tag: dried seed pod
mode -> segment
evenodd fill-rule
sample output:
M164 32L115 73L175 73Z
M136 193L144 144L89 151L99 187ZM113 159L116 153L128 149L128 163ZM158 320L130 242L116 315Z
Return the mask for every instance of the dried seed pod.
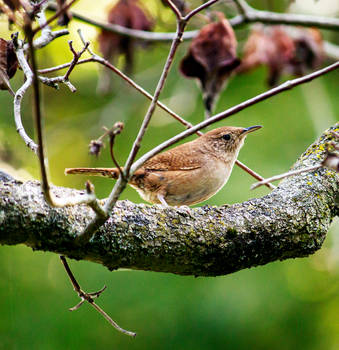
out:
M235 68L241 63L236 54L237 42L234 32L228 21L224 18L222 14L218 12L219 22L211 23L202 28L196 38L192 41L187 54L182 60L180 66L180 70L183 75L189 78L197 78L201 85L205 107L208 116L212 113L215 102L221 91Z
M92 140L89 145L89 153L92 155L99 156L100 153L102 148L104 145L102 141L98 140Z

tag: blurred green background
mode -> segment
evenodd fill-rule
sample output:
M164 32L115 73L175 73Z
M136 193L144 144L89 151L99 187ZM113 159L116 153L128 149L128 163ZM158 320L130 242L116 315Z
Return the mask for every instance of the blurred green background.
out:
M110 272L103 267L94 263L70 261L71 266L82 287L89 291L96 290L106 284L108 289L97 302L123 327L138 332L136 339L132 339L115 331L100 315L87 305L72 313L67 310L78 302L57 255L49 253L35 252L24 246L0 246L0 349L225 349L283 349L332 350L339 349L339 224L335 221L322 249L314 255L308 258L278 262L222 277L210 278L181 277L169 274L126 270ZM118 160L123 164L136 134L149 102L117 77L113 75L113 92L107 96L100 96L95 93L100 67L93 63L76 67L70 80L79 90L73 95L64 85L57 91L43 86L46 145L49 159L51 181L56 185L83 189L86 176L64 176L64 168L79 166L111 166L108 147L98 159L88 155L88 142L102 134L102 125L109 127L118 120L125 123L123 134L117 138L115 149ZM261 124L264 128L249 137L239 156L240 160L264 176L269 176L286 171L315 138L338 119L338 92L339 70L311 83L274 97L216 124L213 128L224 125L247 126ZM0 95L0 167L23 179L40 177L37 159L26 147L15 131L12 108L12 98L4 90ZM202 121L203 113L200 93L194 81L184 79L178 72L177 67L189 44L185 42L180 48L161 98L163 102L192 123ZM219 101L216 111L221 111L266 90L265 82L266 70L262 68L250 74L234 77ZM154 90L168 51L168 45L163 43L137 53L134 79L149 92ZM66 40L72 39L76 48L81 47L75 30L80 27L96 48L95 40L96 29L74 21L70 27L71 35L57 40L39 53L39 67L47 67L72 60ZM249 189L254 180L236 167L226 187L205 204L215 205L238 202L269 193L264 187L252 193ZM183 129L181 125L161 111L157 111L146 134L140 155ZM101 0L94 3L87 0L76 5L77 11L97 19L102 19L110 2ZM155 0L146 2L150 12L162 18L156 29L172 31L174 27L172 13L157 6ZM23 122L29 135L33 134L30 92L23 100ZM107 197L113 184L109 179L92 178L99 198ZM121 197L137 203L142 201L133 189L128 188ZM15 90L22 84L22 75L20 71L11 82ZM4 19L1 23L1 37L9 38L10 33ZM335 42L339 38L336 33L324 32L326 38ZM246 37L246 27L236 31L241 42ZM285 4L281 1L274 5L273 10L281 10ZM266 1L256 1L256 5L265 8Z

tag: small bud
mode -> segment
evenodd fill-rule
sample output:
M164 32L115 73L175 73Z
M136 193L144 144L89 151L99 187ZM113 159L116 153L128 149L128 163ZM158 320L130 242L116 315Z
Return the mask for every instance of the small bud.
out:
M97 140L92 140L89 145L89 153L92 155L99 156L100 153L103 146L104 146L102 141Z
M113 127L112 130L113 134L116 135L120 134L122 131L124 127L124 123L122 122L116 122Z

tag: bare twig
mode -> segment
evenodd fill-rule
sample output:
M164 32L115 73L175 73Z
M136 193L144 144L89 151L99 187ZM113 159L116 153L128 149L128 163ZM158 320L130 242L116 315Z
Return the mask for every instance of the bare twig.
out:
M184 18L184 19L186 22L188 21L194 16L205 9L209 7L215 3L219 1L220 0L210 0L206 2L188 13Z
M339 59L339 46L333 44L327 41L324 41L324 50L327 56L328 57L333 59L334 60L338 61Z
M87 293L82 290L79 284L73 274L69 266L65 257L61 255L60 259L63 265L72 284L75 291L82 300L74 307L69 309L71 311L75 311L86 301L100 313L111 325L119 331L127 335L134 337L136 336L136 333L126 330L122 328L102 309L94 302L94 299L99 297L106 288L106 285L100 290L96 292Z
M57 83L63 83L67 86L68 86L71 91L72 92L76 92L76 88L70 83L69 78L70 75L73 70L78 63L79 60L82 54L87 50L89 43L89 42L85 43L83 48L81 51L77 52L73 49L72 41L69 41L69 46L72 53L73 54L73 58L69 65L68 64L68 69L66 73L62 76L55 77L51 78L42 77L40 76L38 77L41 82L49 86L57 88L58 87Z
M250 7L250 11L248 11L249 7L247 4L246 11L247 9L246 16L242 14L236 16L230 19L230 24L235 27L248 23L259 22L264 23L293 25L304 26L309 27L309 26L326 29L339 30L339 19L331 17L314 16L310 15L276 13L268 11L260 11ZM150 41L171 41L175 38L175 33L157 33L127 28L119 25L98 21L80 14L73 11L71 11L73 18L83 22L97 27L102 29L123 35L132 37L138 39ZM183 40L191 40L198 34L199 30L195 30L185 32L182 37ZM57 7L51 3L48 7L49 10L56 11ZM209 4L207 3L201 6Z
M110 152L111 158L113 162L118 170L121 177L126 181L124 173L121 168L114 155L113 147L114 147L115 136L119 134L120 134L123 129L124 126L123 123L117 121L111 130L108 130L108 134L110 139Z
M316 165L293 171L288 172L281 174L268 178L256 183L251 186L251 190L255 189L270 182L271 182L279 180L292 176L300 174L306 172L310 172L318 169L322 167L322 164L317 164L319 165Z
M72 0L68 3L65 3L61 8L57 10L55 14L44 23L43 24L39 24L39 26L33 30L33 36L39 31L44 29L47 26L53 21L70 8L77 0Z
M166 1L168 5L174 13L176 15L177 19L181 20L182 18L181 12L179 10L175 4L170 0L166 0Z
M29 52L31 60L31 65L33 92L33 102L34 115L35 129L37 134L38 144L38 148L37 153L39 161L40 167L42 187L46 200L50 204L54 204L50 192L50 188L48 180L45 159L43 143L42 128L42 118L40 104L40 91L39 82L37 72L37 68L35 50L33 44L33 34L30 20L25 27L25 33L28 40Z
M236 3L241 7L242 11L241 17L243 23L249 23L258 22L272 24L277 24L296 25L310 27L316 27L324 29L339 30L339 18L307 15L300 14L282 13L277 13L269 11L263 11L252 8L246 1L242 0L236 0Z
M39 25L42 27L41 36L34 40L33 43L34 48L38 49L39 48L45 47L47 45L52 41L57 38L61 36L69 34L69 31L66 29L64 29L56 31L52 31L48 25L47 26L47 22L44 11L44 7L41 7L41 9L36 15Z
M23 85L16 91L14 99L14 118L16 126L16 130L29 148L36 153L38 148L37 144L28 136L23 126L21 116L21 103L24 96L28 89L33 83L33 75L25 57L23 46L23 42L16 38L12 41L15 43L17 59L25 75L26 79Z
M125 27L115 24L111 24L107 22L103 22L92 19L77 13L73 11L70 11L74 19L76 19L80 21L108 31L120 34L125 36L129 36L137 39L151 41L172 41L175 37L176 33L158 33L147 31L133 29ZM198 30L192 31L183 34L183 39L191 39L198 34ZM57 7L53 4L49 4L48 9L56 12Z
M167 58L165 64L150 105L146 114L143 121L136 139L135 140L130 153L127 160L124 169L124 173L128 179L130 175L130 168L140 148L142 139L145 133L155 109L161 92L173 61L174 56L181 41L181 38L185 28L187 22L182 22L178 19L177 28L177 36L173 41Z
M71 64L71 62L69 62L67 63L52 67L43 69L39 69L38 72L38 73L42 74L46 74L60 70L68 68ZM88 59L83 59L78 61L77 64L78 65L90 62L96 62L92 59L94 58L86 58Z
M325 158L321 162L321 163L316 165L288 172L268 178L254 184L251 187L252 190L266 184L266 183L274 181L279 180L292 176L300 174L304 172L310 172L318 169L322 167L328 168L337 172L339 172L339 155L337 152L339 149L338 143L334 142L329 142L326 146L327 148ZM332 130L331 132L334 137L339 141L339 134ZM334 151L329 149L333 148Z

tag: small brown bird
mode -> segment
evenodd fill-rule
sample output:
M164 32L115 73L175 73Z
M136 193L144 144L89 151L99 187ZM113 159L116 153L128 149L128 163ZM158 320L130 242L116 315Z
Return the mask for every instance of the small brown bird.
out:
M196 204L208 199L220 190L228 180L241 147L247 134L263 127L257 125L246 128L238 127L223 127L215 129L192 141L188 142L159 154L146 161L133 175L129 181L130 185L135 188L143 199L151 203L160 203L165 206L169 205L176 206ZM119 177L119 170L115 168L70 168L65 170L65 174L82 174L108 177L116 179Z

